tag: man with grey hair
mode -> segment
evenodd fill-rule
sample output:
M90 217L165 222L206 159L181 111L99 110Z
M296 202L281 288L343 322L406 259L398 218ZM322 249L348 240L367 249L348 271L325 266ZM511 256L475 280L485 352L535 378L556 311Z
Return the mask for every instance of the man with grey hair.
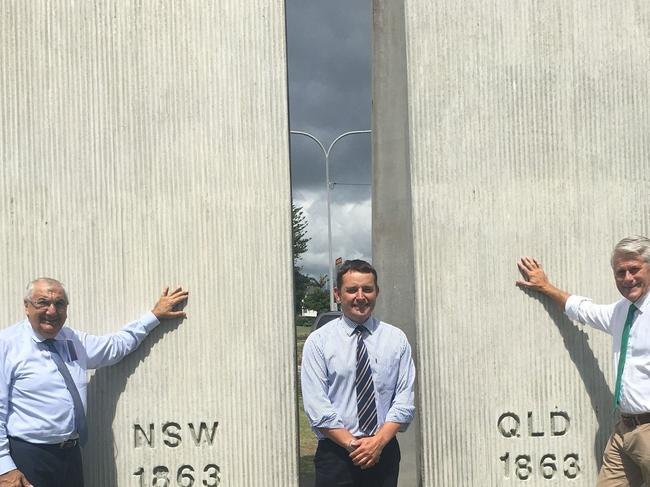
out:
M122 328L119 332L103 336L94 336L64 326L67 318L68 297L62 283L52 278L38 278L28 285L24 298L26 319L0 332L0 487L84 487L80 448L88 437L85 416L87 370L114 364L136 349L149 333L164 319L185 318L185 313L179 309L187 300L188 292L179 287L171 292L167 287L149 313Z
M616 374L614 397L614 407L619 409L621 417L607 444L597 482L597 487L637 487L643 484L650 485L650 366L650 299L647 294L650 289L650 239L642 236L633 236L622 239L612 251L611 262L616 286L623 298L614 304L598 305L586 298L570 294L552 285L538 260L526 256L519 260L518 266L523 278L515 283L523 289L538 292L547 296L561 308L570 319L584 323L613 336L613 357Z

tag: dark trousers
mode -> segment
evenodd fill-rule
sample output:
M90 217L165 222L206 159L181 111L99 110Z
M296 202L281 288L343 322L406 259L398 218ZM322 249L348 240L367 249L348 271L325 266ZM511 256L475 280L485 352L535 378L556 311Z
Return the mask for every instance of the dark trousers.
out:
M18 468L32 485L39 487L84 487L81 452L78 444L73 447L61 448L55 445L33 444L10 436L9 441L11 457Z
M327 439L319 441L314 459L315 469L315 487L336 487L340 486L351 487L397 487L399 464L401 457L398 441L394 438L383 448L378 464L368 469L362 470L353 464L349 456L349 452L332 441Z

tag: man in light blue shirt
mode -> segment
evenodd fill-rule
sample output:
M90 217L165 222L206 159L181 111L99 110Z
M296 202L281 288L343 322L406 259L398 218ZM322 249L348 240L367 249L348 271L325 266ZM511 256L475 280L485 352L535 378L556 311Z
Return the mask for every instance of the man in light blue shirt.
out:
M376 270L368 263L361 260L345 261L338 271L335 295L343 313L341 318L331 321L311 334L304 345L301 372L301 381L304 406L308 419L319 441L315 457L316 487L330 487L336 485L348 485L354 487L393 487L397 485L400 455L395 433L406 430L414 415L414 386L415 372L410 346L404 333L400 329L376 319L371 315L379 292Z
M188 293L180 288L170 291L166 288L152 310L113 335L95 336L64 327L67 316L68 296L61 283L52 278L39 278L29 284L24 299L26 319L0 332L0 487L83 487L80 445L86 438L85 417L87 370L114 364L136 349L152 329L163 319L184 318L186 314L177 308L187 301Z

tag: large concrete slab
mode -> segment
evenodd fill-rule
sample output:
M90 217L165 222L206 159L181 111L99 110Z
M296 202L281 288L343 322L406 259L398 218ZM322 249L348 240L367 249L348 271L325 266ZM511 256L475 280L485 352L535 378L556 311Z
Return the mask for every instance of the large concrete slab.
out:
M607 336L574 326L546 302L540 303L515 288L516 259L524 253L538 256L558 285L608 303L617 297L608 263L610 248L627 233L649 234L650 104L648 64L650 56L650 5L643 2L475 1L468 2L407 0L404 4L408 112L405 117L395 98L379 97L376 86L374 104L380 117L397 117L409 134L397 157L377 159L379 153L395 154L394 145L375 131L375 172L395 171L410 175L410 195L391 178L374 177L375 206L380 198L396 204L410 196L401 214L376 212L375 225L390 233L392 218L412 218L414 275L383 274L384 288L408 289L413 280L418 352L421 486L593 485L612 420L610 342ZM373 249L375 262L403 259L408 268L410 249L394 253L395 240L404 239L398 224L394 234L385 234ZM388 68L375 58L375 75ZM373 129L386 121L374 120Z
M0 7L0 159L2 167L0 182L0 259L2 271L0 323L8 325L22 318L22 290L30 279L41 274L56 277L66 283L70 296L69 325L94 333L110 332L152 306L164 285L182 284L191 290L187 321L160 326L138 351L118 365L96 372L89 384L89 417L92 439L84 453L88 486L210 486L219 485L297 486L295 363L292 311L290 201L284 11L284 1L113 1L103 2L1 2Z
M408 104L404 6L403 2L389 1L374 1L373 6L373 78L372 82L373 104L372 128L373 138L373 203L372 228L373 262L379 273L381 293L374 313L383 320L401 328L406 333L416 362L419 353L415 317L415 301L413 241L410 176L408 162ZM420 485L421 477L418 462L420 419L417 414L407 432L398 434L401 453L399 485L405 487Z

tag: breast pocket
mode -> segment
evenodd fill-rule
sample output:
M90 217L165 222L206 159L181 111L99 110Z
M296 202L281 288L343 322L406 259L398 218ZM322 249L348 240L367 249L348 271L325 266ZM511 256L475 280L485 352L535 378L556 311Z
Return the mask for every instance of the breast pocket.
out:
M373 378L377 391L381 393L389 392L392 393L395 389L397 381L399 367L399 361L394 357L378 357L372 360L371 367L373 370Z

